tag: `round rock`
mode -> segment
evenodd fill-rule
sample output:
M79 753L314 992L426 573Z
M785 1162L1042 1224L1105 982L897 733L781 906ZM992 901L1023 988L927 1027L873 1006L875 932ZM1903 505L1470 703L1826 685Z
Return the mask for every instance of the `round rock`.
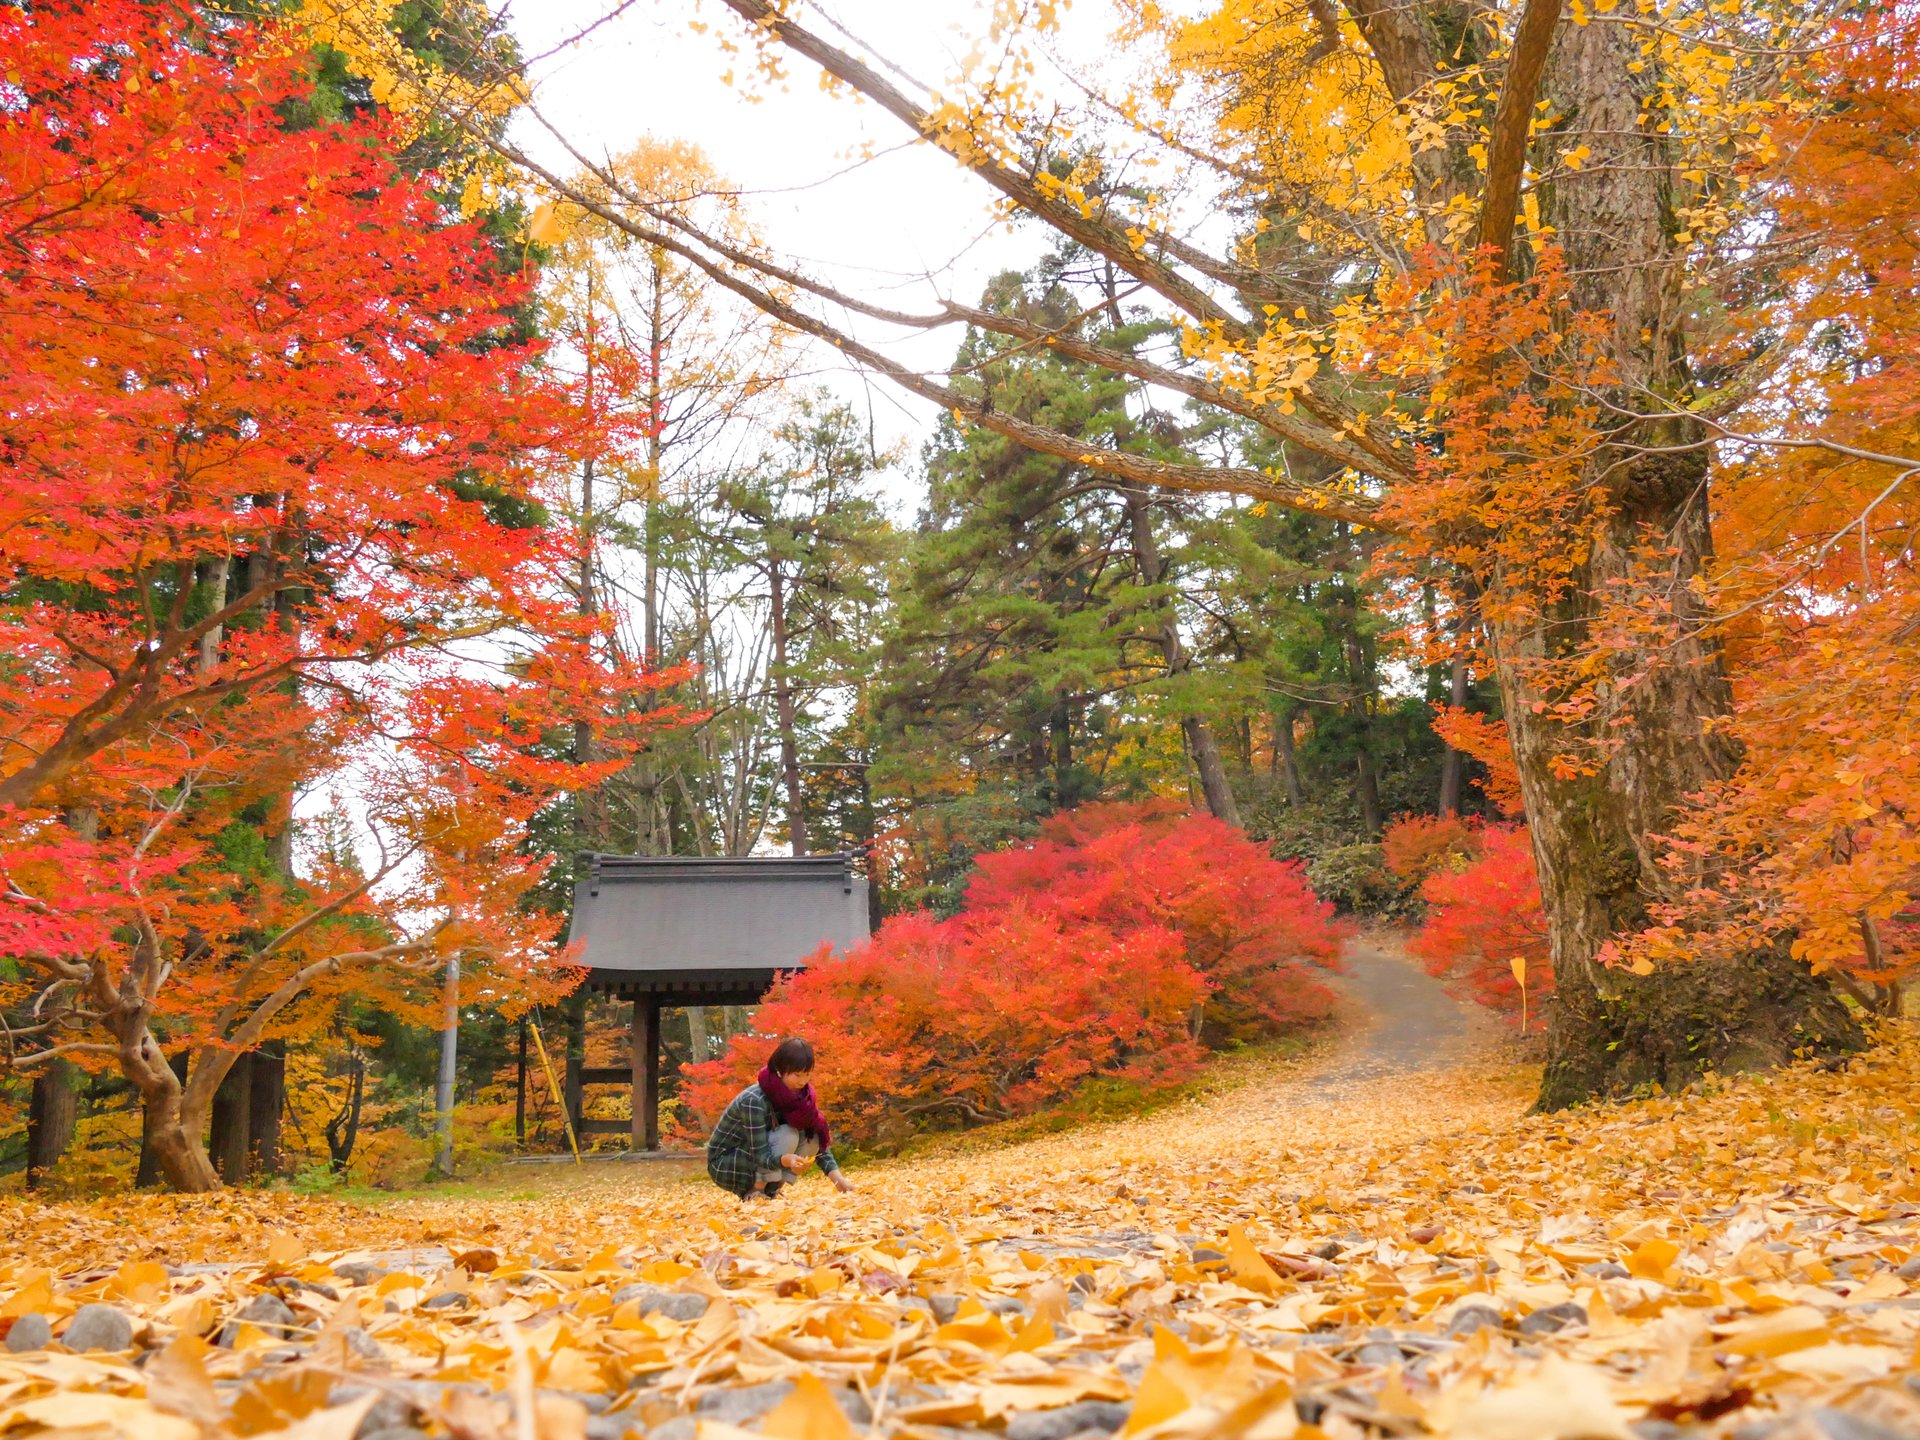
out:
M52 1340L51 1324L45 1316L37 1313L28 1313L17 1318L6 1335L6 1347L9 1352L20 1353L44 1349Z
M705 1295L671 1291L647 1284L626 1285L613 1293L612 1301L617 1306L632 1302L638 1303L640 1315L658 1313L682 1322L691 1322L700 1319L706 1312L709 1302Z
M222 1329L217 1342L221 1347L232 1348L243 1325L251 1325L274 1338L290 1338L298 1331L298 1321L293 1309L277 1296L269 1293L255 1295Z
M1483 1304L1472 1304L1456 1310L1446 1326L1444 1333L1448 1338L1460 1339L1487 1328L1500 1329L1503 1323L1500 1313L1491 1307Z
M1530 1335L1551 1334L1573 1325L1586 1325L1589 1319L1588 1313L1584 1307L1574 1302L1561 1302L1536 1309L1521 1320L1517 1328L1521 1334Z
M129 1317L113 1306L100 1303L93 1303L81 1307L71 1319L60 1337L66 1348L75 1351L123 1351L131 1348L133 1341L133 1325Z

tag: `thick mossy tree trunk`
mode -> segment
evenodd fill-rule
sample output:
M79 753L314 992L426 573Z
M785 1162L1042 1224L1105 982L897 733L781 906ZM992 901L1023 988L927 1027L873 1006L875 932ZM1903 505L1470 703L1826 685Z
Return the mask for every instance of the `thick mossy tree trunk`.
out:
M1656 562L1644 548L1604 547L1592 558L1592 589L1618 585L1672 606L1675 640L1659 654L1625 652L1618 661L1637 681L1609 689L1591 717L1577 728L1536 713L1538 665L1555 657L1553 647L1579 644L1595 618L1590 596L1559 607L1533 626L1496 628L1500 681L1540 875L1556 980L1540 1106L1551 1109L1658 1084L1672 1090L1706 1073L1758 1068L1857 1047L1859 1031L1833 990L1780 947L1735 958L1670 964L1645 977L1598 960L1607 941L1645 928L1649 906L1671 883L1660 868L1657 839L1688 795L1733 772L1739 752L1711 722L1726 716L1732 700L1716 644L1698 635L1689 581L1705 558L1704 499L1696 484L1664 500L1678 543ZM1571 773L1554 759L1599 753L1607 759L1594 774ZM1625 541L1630 517L1622 517L1617 537Z
M1561 25L1546 76L1548 109L1567 119L1554 144L1587 146L1587 163L1541 186L1542 209L1564 249L1576 305L1607 320L1614 428L1586 465L1584 480L1601 505L1573 591L1530 621L1490 619L1504 704L1540 871L1557 985L1540 1106L1553 1108L1656 1084L1672 1089L1710 1071L1753 1068L1858 1046L1860 1032L1832 990L1778 947L1734 958L1671 964L1643 977L1599 962L1607 941L1645 928L1650 903L1673 892L1656 840L1691 794L1733 773L1740 755L1721 724L1732 710L1732 692L1697 584L1711 558L1708 451L1696 423L1680 418L1692 390L1685 325L1689 307L1676 207L1672 125L1659 107L1659 77L1626 26ZM1636 615L1641 641L1614 641L1606 677L1585 680L1592 709L1573 725L1552 716L1551 705L1567 695L1566 657L1600 646L1603 605ZM1496 573L1493 593L1533 584L1524 574Z

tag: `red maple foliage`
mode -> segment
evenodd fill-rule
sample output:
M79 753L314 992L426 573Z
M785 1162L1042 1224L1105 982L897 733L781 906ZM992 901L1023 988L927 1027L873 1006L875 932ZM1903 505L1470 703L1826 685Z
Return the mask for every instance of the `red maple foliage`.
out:
M149 1136L169 1181L195 1190L217 1184L197 1136L232 1057L358 991L421 1010L443 957L460 954L479 998L515 999L556 983L552 927L520 904L544 865L522 851L533 812L603 772L542 755L542 740L584 718L643 714L648 680L608 661L607 616L583 617L565 585L582 539L545 512L547 476L608 437L603 415L538 367L536 349L512 339L526 284L399 163L381 118L293 130L283 118L307 88L306 56L247 26L210 27L192 6L112 1L0 9L0 654L0 949L24 967L0 996L19 1015L6 1059L25 1069L54 1054L121 1069L145 1100ZM246 837L287 829L291 791L348 765L383 858L366 872L350 844L321 845L300 874L247 861ZM601 723L603 765L618 765L623 735ZM193 1055L184 1085L165 1050Z
M1210 985L1203 1038L1209 1043L1246 1038L1326 1017L1333 999L1314 971L1335 969L1346 928L1334 920L1333 906L1315 897L1299 862L1278 862L1236 828L1207 815L1187 815L1171 802L1094 804L1049 819L1034 842L978 858L966 901L968 911L981 913L1022 903L1044 907L1073 923L1102 925L1117 933L1159 924L1184 938L1184 958Z
M916 1124L981 1122L1030 1113L1063 1100L1094 1078L1160 1086L1193 1073L1209 1040L1269 1033L1326 1016L1332 996L1313 972L1334 967L1341 932L1298 874L1222 823L1162 806L1100 805L1058 816L1032 844L981 858L962 913L944 921L917 913L888 920L870 942L842 958L824 954L778 984L756 1016L754 1034L736 1037L723 1057L686 1068L685 1101L708 1124L764 1061L771 1035L805 1034L821 1048L824 1083L835 1123L856 1139L898 1134Z
M1524 827L1489 826L1477 832L1477 853L1456 863L1432 867L1420 889L1428 911L1424 925L1408 945L1430 973L1443 980L1454 993L1495 1010L1519 1023L1522 1012L1521 987L1512 967L1516 957L1525 962L1529 1028L1544 1028L1543 1004L1553 989L1551 958L1531 840Z

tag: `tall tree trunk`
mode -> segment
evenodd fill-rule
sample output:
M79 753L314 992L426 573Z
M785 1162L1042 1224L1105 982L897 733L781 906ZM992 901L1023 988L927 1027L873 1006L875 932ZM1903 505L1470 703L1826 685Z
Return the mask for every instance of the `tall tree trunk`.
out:
M32 1080L27 1122L26 1187L34 1190L68 1150L74 1137L77 1117L76 1071L65 1059L56 1057L41 1067Z
M1367 835L1377 837L1383 832L1384 821L1376 774L1370 747L1370 726L1360 732L1360 745L1354 758L1355 794L1361 814L1363 828Z
M1439 814L1457 816L1461 813L1465 755L1448 744L1443 752L1437 808ZM1465 658L1455 658L1452 663L1449 707L1463 710L1469 697L1469 671Z
M1061 702L1055 705L1050 717L1051 753L1050 761L1053 778L1054 804L1058 807L1064 807L1072 803L1071 777L1073 758L1071 714L1067 703Z
M281 1168L281 1135L285 1096L285 1069L286 1045L283 1039L263 1043L253 1054L250 1077L248 1148L251 1174L256 1177L277 1175Z
M1365 832L1370 836L1379 836L1385 826L1372 748L1373 734L1373 702L1377 692L1377 679L1370 650L1355 628L1350 630L1345 643L1348 671L1353 697L1349 704L1356 740L1354 763L1354 792ZM1357 596L1353 603L1353 614L1358 615L1359 603Z
M250 1103L252 1094L253 1052L246 1052L233 1057L231 1065L213 1096L208 1150L213 1165L226 1185L239 1185L249 1178Z
M655 249L651 256L651 293L648 313L649 349L647 457L650 479L642 510L642 636L647 666L661 665L658 510L665 448L662 366L665 340L663 277L665 254ZM635 761L637 797L637 847L640 854L661 855L673 853L671 829L662 801L660 764L650 745L642 748Z
M788 628L786 578L777 558L769 567L773 674L781 770L786 797L790 849L793 856L807 855L807 838L803 788L797 748L797 707L788 666Z
M689 1032L689 1047L693 1063L703 1063L712 1057L713 1047L707 1024L706 1007L697 1005L686 1007Z
M593 456L588 456L582 466L580 500L583 543L577 566L576 589L578 613L589 617L598 611L592 538L595 500L595 468ZM603 786L596 785L576 795L576 829L582 850L595 850L606 843L605 795ZM595 734L591 720L581 719L574 722L573 757L576 763L585 764L596 758Z
M1275 759L1283 778L1287 803L1291 808L1300 809L1305 803L1303 786L1298 766L1294 737L1295 714L1291 709L1273 716L1273 742Z
M1198 714L1182 717L1181 725L1201 783L1209 814L1237 828L1242 824L1221 752L1211 728ZM1124 489L1136 570L1143 586L1157 586L1164 581L1166 567L1153 530L1150 499L1145 489L1133 485ZM1160 645L1168 677L1177 679L1191 670L1191 659L1180 636L1171 605L1163 607L1158 622Z
M1594 525L1585 566L1567 597L1526 624L1511 604L1487 606L1502 696L1538 862L1557 986L1540 1105L1547 1109L1656 1082L1672 1090L1705 1073L1779 1064L1798 1054L1839 1052L1861 1043L1858 1029L1826 981L1813 976L1782 945L1731 959L1672 964L1641 978L1599 961L1608 939L1644 927L1650 901L1672 892L1656 843L1687 796L1732 773L1740 757L1722 726L1732 702L1717 640L1707 634L1697 583L1711 556L1706 450L1696 422L1651 416L1621 425L1587 465L1609 509ZM1563 144L1586 144L1591 156L1579 171L1555 177L1544 216L1564 246L1579 308L1608 319L1616 405L1629 415L1653 397L1683 408L1690 393L1683 327L1688 310L1681 253L1673 240L1672 146L1656 96L1662 79L1623 26L1561 26L1546 81L1552 112L1571 118ZM1621 682L1596 694L1593 714L1570 726L1551 717L1552 685L1540 668L1595 643L1600 597L1669 623L1664 641L1622 651L1615 666ZM1563 774L1554 759L1574 748L1603 761L1593 775ZM1530 588L1530 576L1495 572L1496 589Z

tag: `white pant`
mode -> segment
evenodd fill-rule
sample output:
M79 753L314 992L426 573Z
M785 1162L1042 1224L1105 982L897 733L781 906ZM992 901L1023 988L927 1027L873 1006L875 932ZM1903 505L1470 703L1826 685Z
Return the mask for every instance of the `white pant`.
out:
M805 1137L792 1125L782 1125L772 1130L769 1137L769 1146L776 1158L792 1154L810 1160L818 1154L819 1147L816 1139L809 1135ZM756 1184L762 1186L770 1183L788 1181L794 1178L794 1172L781 1168L756 1171Z

